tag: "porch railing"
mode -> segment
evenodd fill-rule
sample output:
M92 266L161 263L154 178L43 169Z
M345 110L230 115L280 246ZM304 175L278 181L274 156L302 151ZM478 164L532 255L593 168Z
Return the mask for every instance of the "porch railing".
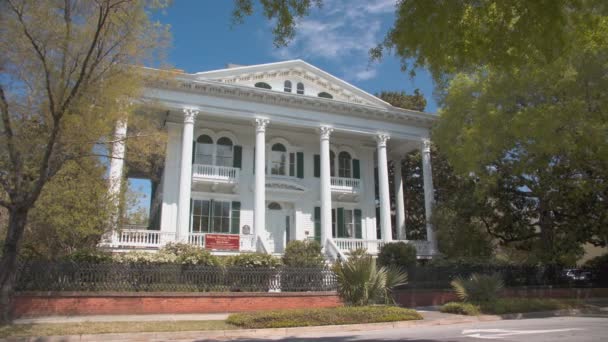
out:
M361 180L353 178L336 177L332 177L330 182L332 190L345 191L353 192L357 192L360 190Z
M239 242L239 251L255 251L255 236L251 235L240 235ZM208 233L189 233L187 241L190 244L204 248L205 246L205 236ZM214 234L212 235L223 235L221 234ZM224 235L229 235L228 233Z
M141 229L123 229L123 230L115 232L114 238L112 242L113 245L121 247L160 247L167 243L175 240L175 234L176 233Z
M237 182L239 178L239 169L237 168L224 166L210 165L196 164L192 164L192 177L196 179L207 180L219 181L223 181L231 183Z
M380 240L366 240L360 239L338 238L334 238L333 241L335 242L339 249L345 252L359 248L366 248L369 254L376 255L379 253L380 248L386 244L387 242ZM428 256L432 255L431 243L429 241L419 240L399 240L413 245L416 249L418 256ZM399 242L395 240L394 242Z

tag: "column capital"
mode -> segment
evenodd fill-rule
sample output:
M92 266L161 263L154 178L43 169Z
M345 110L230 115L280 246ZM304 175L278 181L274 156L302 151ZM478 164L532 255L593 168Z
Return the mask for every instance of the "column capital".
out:
M333 128L329 126L320 126L318 130L319 130L321 140L327 140L329 139L332 132L333 132Z
M430 153L431 151L431 146L432 144L430 139L426 138L422 139L422 152L426 153Z
M384 133L378 133L375 137L376 142L378 147L386 147L387 142L390 138L390 136L388 134Z
M270 121L268 119L260 118L256 118L254 123L256 128L256 132L265 132L266 128Z
M190 108L192 107L188 108L183 108L184 118L184 123L191 124L193 124L195 120L196 116L201 112L196 108Z

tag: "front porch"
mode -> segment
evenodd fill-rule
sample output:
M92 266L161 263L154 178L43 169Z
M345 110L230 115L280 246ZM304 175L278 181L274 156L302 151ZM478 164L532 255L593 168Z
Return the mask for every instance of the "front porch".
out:
M102 247L110 248L114 250L156 250L171 242L182 242L208 249L215 254L233 254L245 252L266 252L262 246L257 242L255 236L250 234L239 234L195 233L190 233L184 238L177 238L175 233L143 229L132 226L128 226L127 228L114 232L109 240L101 244ZM378 255L380 248L390 242L379 240L360 239L350 238L332 238L342 255L347 257L349 251L359 248L366 248L369 254L374 256ZM422 240L395 240L391 242L401 242L402 241L413 245L416 249L418 259L430 258L432 255L432 247L431 242ZM207 244L207 234L216 237L225 237L235 240L238 236L238 249L235 244L232 249L215 250L213 246Z

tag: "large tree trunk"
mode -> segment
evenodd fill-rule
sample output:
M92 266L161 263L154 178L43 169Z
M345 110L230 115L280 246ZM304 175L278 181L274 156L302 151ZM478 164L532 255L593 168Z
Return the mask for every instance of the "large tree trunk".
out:
M6 239L4 243L2 257L0 261L0 324L10 322L11 304L11 300L13 295L17 271L17 266L18 246L24 231L27 219L29 209L25 208L14 208L9 210L9 221Z

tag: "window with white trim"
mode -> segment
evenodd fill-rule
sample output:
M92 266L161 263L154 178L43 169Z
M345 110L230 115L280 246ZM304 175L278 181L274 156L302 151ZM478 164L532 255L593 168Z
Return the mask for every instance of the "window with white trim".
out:
M231 207L232 202L228 201L206 200L192 199L191 224L191 232L196 233L230 233L232 206Z
M271 171L271 175L278 175L287 176L287 156L288 158L287 150L283 144L279 143L275 143L271 148L271 168L270 166Z
M221 166L226 166L233 167L233 145L232 140L226 137L221 137L223 138L218 139L217 143L216 152L216 165Z
M347 178L351 178L352 172L352 159L350 153L346 152L347 151L343 151L339 153L338 158L338 176L340 177Z
M298 83L297 84L297 94L303 95L304 93L304 84L300 82Z
M215 144L213 140L209 135L203 134L197 138L195 146L195 151L194 164L210 165L225 166L232 167L234 162L234 143L229 137L220 137Z
M348 209L340 208L343 212L343 223L344 227L343 232L339 232L342 230L338 226L339 217L338 208L332 208L332 233L334 238L356 238L356 227L357 225L355 211L356 209Z
M211 137L207 135L202 135L197 138L196 147L195 159L194 163L197 164L209 165L213 165L213 160L214 160L213 156L215 147L213 141Z
M284 92L288 92L291 93L292 91L292 85L291 81L287 80L284 83Z

